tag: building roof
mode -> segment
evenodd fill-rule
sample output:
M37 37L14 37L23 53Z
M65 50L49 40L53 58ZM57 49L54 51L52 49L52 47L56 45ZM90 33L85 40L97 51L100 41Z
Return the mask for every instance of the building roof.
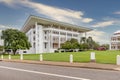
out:
M47 25L51 25L62 26L68 28L76 29L77 30L81 32L87 32L92 30L92 29L80 26L67 23L54 20L40 17L32 15L30 15L23 26L21 30L21 31L26 32L32 27L33 27L33 24L34 26L36 22L39 24Z

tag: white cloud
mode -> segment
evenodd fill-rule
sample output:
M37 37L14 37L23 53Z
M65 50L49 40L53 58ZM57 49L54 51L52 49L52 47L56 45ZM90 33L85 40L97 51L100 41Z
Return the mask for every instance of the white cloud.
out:
M34 10L41 14L46 14L48 17L48 15L52 17L55 17L53 16L58 17L56 16L60 17L59 16L67 17L71 17L81 19L83 15L84 14L80 11L76 11L67 9L61 9L59 8L46 5L45 5L38 3L27 1L22 3L26 5L26 7L29 7L34 9Z
M14 0L0 0L0 2L7 4L13 4L14 2Z
M17 27L13 27L9 25L1 25L0 23L0 29L20 29Z
M62 21L65 22L63 21L68 22L72 22L73 23L75 22L71 20L74 18L79 19L79 21L86 23L88 23L94 20L91 18L86 18L82 17L84 16L84 13L81 11L77 11L68 9L64 9L56 7L46 5L39 3L28 1L21 3L25 5L24 6L31 8L37 12L37 13L42 14L56 20Z
M14 8L14 4L18 3L17 2L17 0L0 0L0 4L1 3L5 4Z
M86 23L88 23L94 20L91 18L84 18L82 21Z
M113 25L115 22L116 21L105 21L103 22L99 22L91 26L94 27L105 27Z
M120 11L116 11L118 12L114 12L113 14L117 14L120 15Z
M75 24L77 23L73 21L75 19L79 21L80 24L80 22L83 23L88 23L93 21L93 19L91 18L86 18L84 17L84 13L81 11L77 11L64 8L60 8L52 6L50 6L43 4L34 2L30 0L0 0L0 2L2 2L7 5L16 5L17 7L17 3L19 5L33 9L34 11L38 13L46 16L53 19L65 22L67 22Z
M87 33L87 37L91 36L92 37L94 41L99 42L101 44L106 44L107 42L107 45L110 41L110 37L109 39L110 36L106 33L102 31L96 30L92 30L94 31L91 31Z

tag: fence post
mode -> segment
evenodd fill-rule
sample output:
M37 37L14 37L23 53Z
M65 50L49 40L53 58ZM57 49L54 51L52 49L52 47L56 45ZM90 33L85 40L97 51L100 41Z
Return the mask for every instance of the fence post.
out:
M116 60L116 64L119 65L120 65L120 55L117 55Z
M10 61L11 59L11 55L10 54L8 58L9 58Z
M91 52L90 57L91 62L95 62L96 60L95 56L95 52Z
M20 60L23 60L23 54L20 54Z
M43 61L43 57L41 53L40 56L40 61Z
M1 55L1 59L2 61L4 57L2 56L4 55Z
M74 55L70 54L70 63L73 63L73 56Z

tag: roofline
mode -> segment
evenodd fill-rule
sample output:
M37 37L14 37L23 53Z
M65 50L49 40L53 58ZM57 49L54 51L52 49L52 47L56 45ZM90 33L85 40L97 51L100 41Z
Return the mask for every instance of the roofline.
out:
M21 29L19 30L23 31L22 30L25 26L26 24L30 19L32 15L30 15L26 20Z
M68 23L55 20L46 18L41 17L33 15L30 15L25 22L21 29L22 31L23 29L27 23L28 21L29 23L29 21L32 17L44 20L52 22L60 23L61 24L69 26L73 26L84 29L88 29L88 31L94 30L90 28L89 28L76 25Z

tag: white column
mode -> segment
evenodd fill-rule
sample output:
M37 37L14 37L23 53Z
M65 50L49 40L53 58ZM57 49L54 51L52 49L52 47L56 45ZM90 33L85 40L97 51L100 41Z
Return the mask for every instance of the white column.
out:
M65 31L66 35L66 42L67 40L67 28L65 28L66 33Z
M85 37L87 37L87 33L85 31Z
M41 53L40 56L40 61L43 61L43 57Z
M38 42L37 39L38 41L37 34L38 34L37 27L37 22L35 22L35 53L37 53L38 49L37 50L38 46Z
M49 39L48 37L48 52L50 52L51 45L50 41L51 42L50 36L51 38L51 30L49 30L48 35Z
M52 29L50 35L51 33L51 49L53 49L53 38L52 33L53 35L53 31Z
M34 50L33 44L34 42L33 38L34 36L33 32L34 30L35 29L31 28L31 32L30 39L31 37L31 42L30 42L32 47L31 48L33 49L30 49L31 53L35 53Z
M80 34L78 34L78 41L80 44Z
M81 33L80 35L79 31L76 32L78 32L77 36L78 34L78 41L80 44Z
M11 60L11 55L8 56L9 60Z
M52 26L54 25L49 26L51 27L50 32L50 53L52 48L53 50L53 36L52 35L53 31Z
M117 55L116 60L116 64L119 65L120 65L120 55Z
M67 40L67 30L66 32L66 42Z
M4 57L3 56L2 54L1 57L2 61Z
M74 55L70 54L70 63L73 63L73 56Z
M59 38L58 47L60 48L61 39L60 32L60 25L59 28Z
M91 52L90 58L92 62L95 62L95 58L96 60L95 56L95 52Z
M71 30L72 34L72 39L73 37L73 29Z
M45 37L43 33L45 33L43 31L44 25L37 25L38 29L37 27L37 53L43 53L45 50L44 41L44 37ZM38 36L39 34L39 38Z

